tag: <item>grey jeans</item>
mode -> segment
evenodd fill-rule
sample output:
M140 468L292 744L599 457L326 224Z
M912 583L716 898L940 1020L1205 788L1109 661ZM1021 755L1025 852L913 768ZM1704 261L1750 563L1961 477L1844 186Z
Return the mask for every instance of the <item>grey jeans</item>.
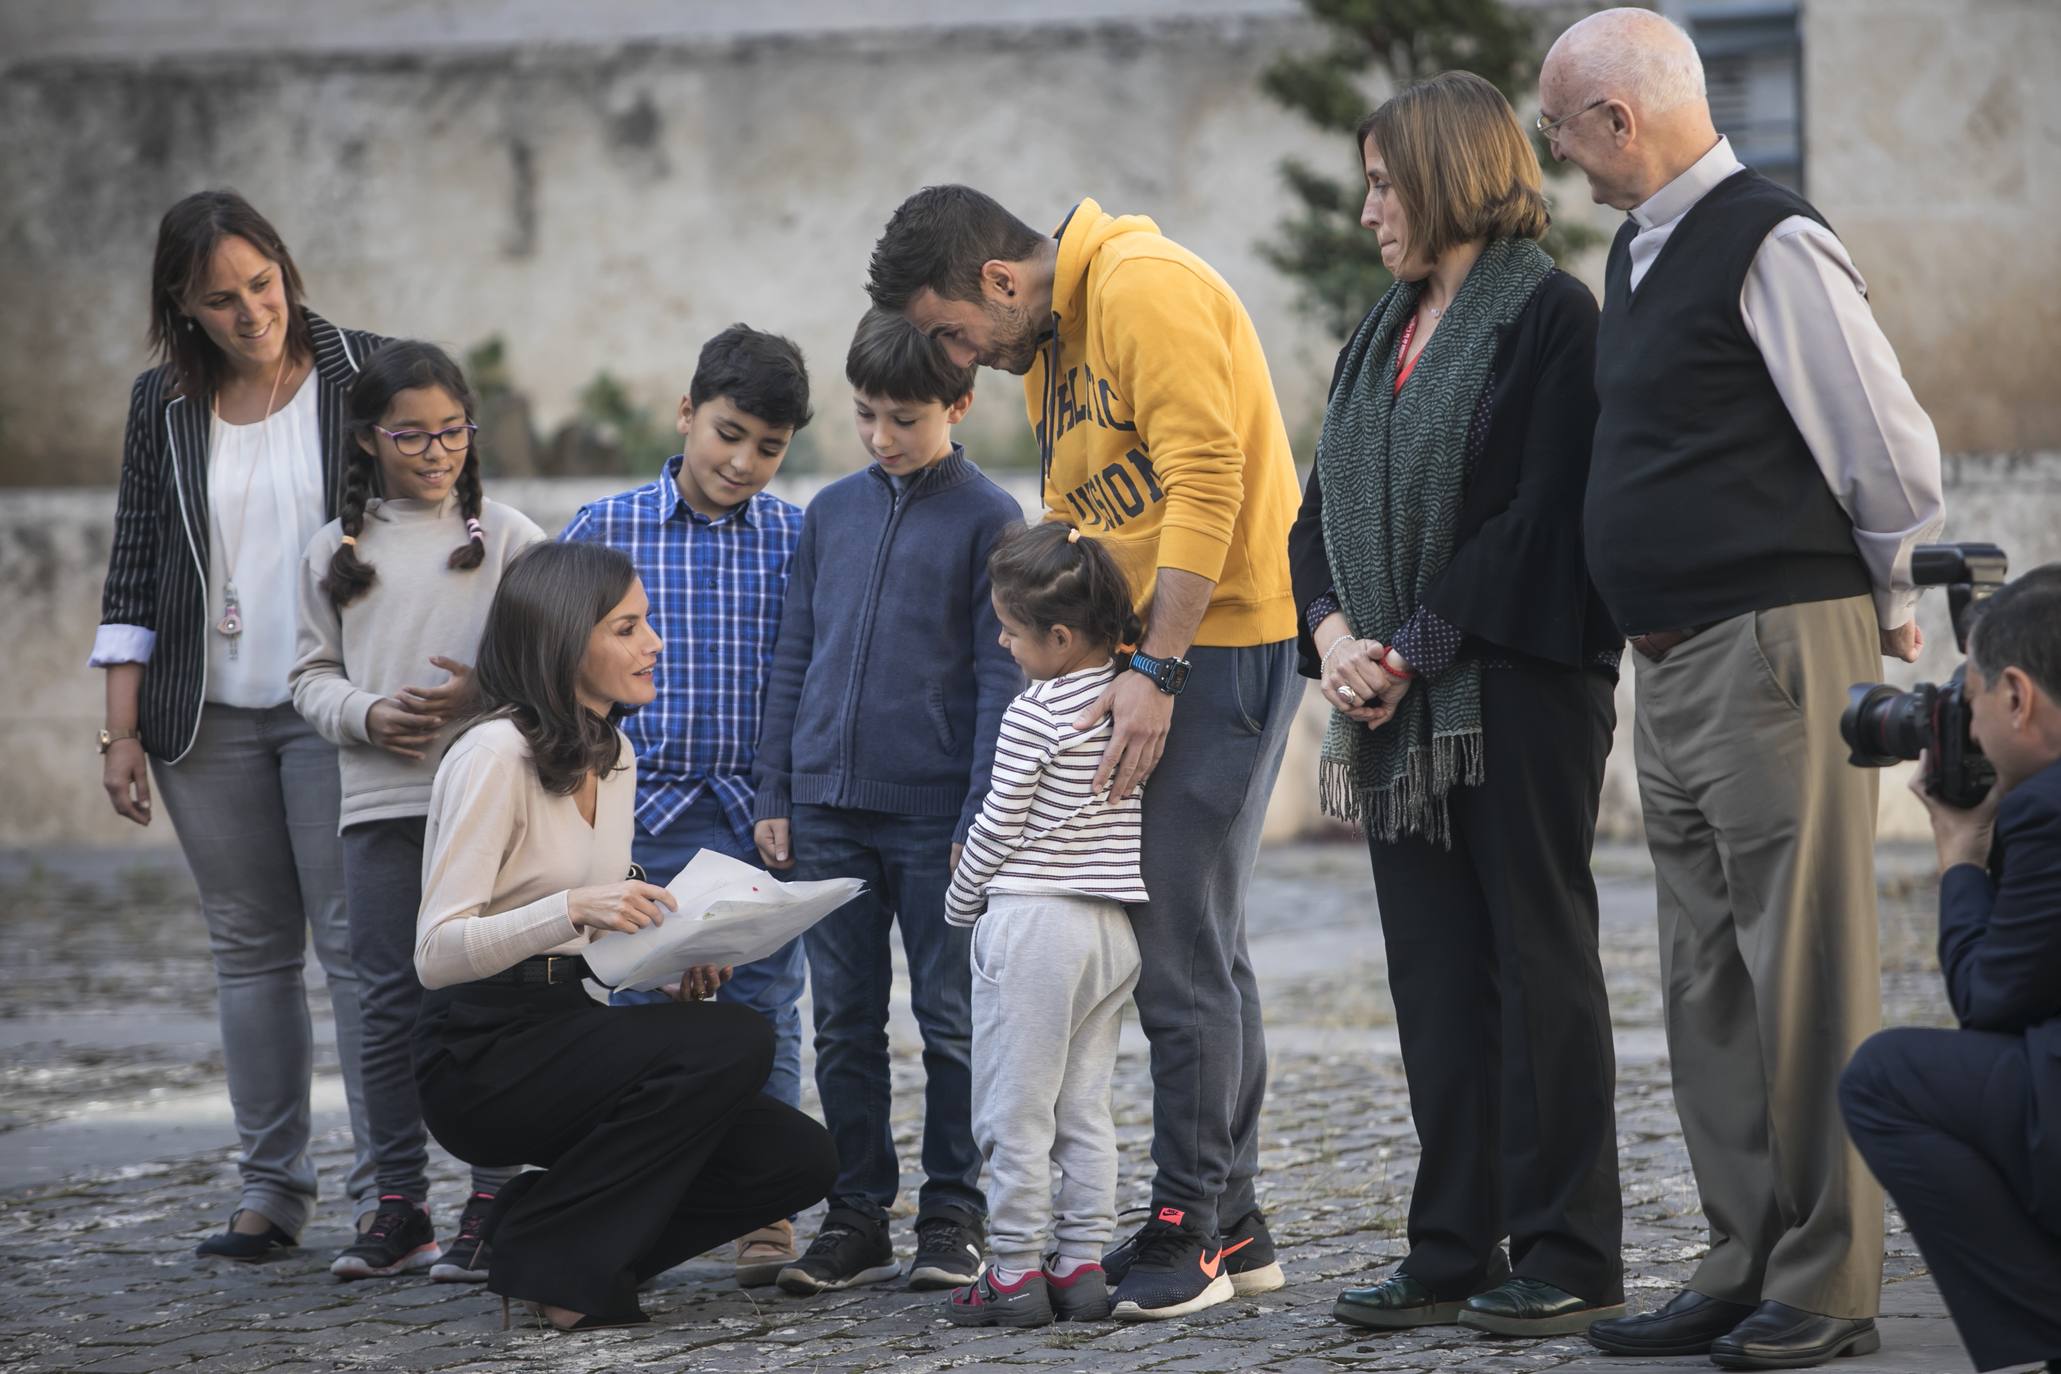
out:
M362 1080L370 1148L374 1157L378 1195L398 1195L418 1204L428 1202L427 1135L422 1118L412 1045L424 991L414 965L426 816L377 819L351 825L343 831L344 873L352 952L360 980L363 1032ZM519 1167L473 1167L472 1190L492 1195Z
M229 1093L240 1144L241 1207L257 1212L296 1237L309 1221L318 1192L309 1151L313 1029L302 977L309 931L326 976L357 1153L344 1187L359 1215L377 1206L360 1078L360 989L350 952L338 831L340 794L337 754L288 704L258 711L208 703L193 748L178 764L152 763L156 784L198 888L217 981L219 1016Z
M1153 1093L1153 1208L1181 1208L1205 1232L1234 1224L1255 1208L1259 1121L1266 1085L1266 1053L1257 985L1247 951L1245 900L1259 847L1261 828L1304 686L1296 671L1294 640L1258 646L1190 650L1192 670L1173 716L1164 754L1144 790L1142 871L1150 901L1128 906L1143 962L1134 1000L1149 1046Z

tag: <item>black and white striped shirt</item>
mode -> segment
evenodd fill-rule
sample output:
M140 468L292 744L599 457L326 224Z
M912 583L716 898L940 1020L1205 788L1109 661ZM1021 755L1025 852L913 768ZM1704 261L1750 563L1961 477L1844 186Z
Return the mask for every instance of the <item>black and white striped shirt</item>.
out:
M210 545L207 459L211 421L210 398L175 395L168 365L140 374L132 390L109 567L103 591L102 620L89 664L100 668L130 662L146 664L139 701L138 725L145 750L166 763L177 763L191 747L198 730L206 687L206 636L213 619L205 603ZM350 444L342 397L361 365L386 340L375 334L342 329L306 311L314 351L326 521L336 518Z
M959 925L973 925L990 893L1073 893L1128 903L1148 900L1141 874L1141 803L1137 792L1117 802L1095 795L1091 782L1113 732L1107 716L1083 732L1071 723L1101 695L1117 674L1113 663L1034 683L1011 703L1001 720L989 794L967 837L964 853L947 895L947 921Z

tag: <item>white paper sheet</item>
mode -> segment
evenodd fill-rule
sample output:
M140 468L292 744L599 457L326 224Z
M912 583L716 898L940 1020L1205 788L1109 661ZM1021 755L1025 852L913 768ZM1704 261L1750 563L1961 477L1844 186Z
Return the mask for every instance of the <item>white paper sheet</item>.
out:
M855 878L787 884L752 866L705 848L667 886L680 905L659 924L633 932L611 932L593 940L584 951L589 967L601 982L618 989L647 990L676 980L685 968L703 965L739 965L764 958L861 893L865 885Z

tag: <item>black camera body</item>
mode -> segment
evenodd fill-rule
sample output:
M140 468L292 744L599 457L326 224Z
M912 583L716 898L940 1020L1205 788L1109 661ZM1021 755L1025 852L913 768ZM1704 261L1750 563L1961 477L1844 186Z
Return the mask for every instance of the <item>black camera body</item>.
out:
M1851 749L1849 763L1863 767L1884 767L1927 754L1929 761L1925 789L1949 805L1966 809L1979 803L1995 783L1995 771L1971 735L1972 712L1965 693L1966 662L1958 666L1943 687L1921 682L1907 693L1882 683L1854 684L1841 720L1841 733ZM1965 654L1969 619L1974 607L2005 583L2009 561L1999 546L1983 543L1921 545L1913 553L1912 572L1915 586L1948 586L1950 610L1958 648Z

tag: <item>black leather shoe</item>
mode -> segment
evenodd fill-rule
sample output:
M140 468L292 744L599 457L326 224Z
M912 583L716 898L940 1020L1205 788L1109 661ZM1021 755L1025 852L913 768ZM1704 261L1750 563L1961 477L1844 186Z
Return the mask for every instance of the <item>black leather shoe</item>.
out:
M1880 1348L1881 1340L1873 1319L1848 1319L1816 1315L1769 1299L1730 1332L1714 1341L1709 1352L1712 1362L1721 1368L1743 1370L1773 1370L1811 1367L1840 1356L1872 1354Z
M1755 1312L1752 1306L1715 1299L1684 1289L1658 1311L1597 1322L1586 1330L1590 1343L1609 1353L1661 1357L1709 1354L1713 1343Z
M222 1258L245 1262L253 1262L267 1258L282 1250L297 1246L297 1239L270 1222L265 1231L253 1234L236 1231L234 1227L235 1219L242 1213L240 1208L231 1218L229 1227L222 1232L200 1243L194 1251L197 1257Z
M1403 1329L1428 1325L1454 1324L1463 1305L1463 1300L1442 1301L1422 1282L1407 1274L1396 1272L1370 1286L1345 1290L1334 1304L1334 1317L1349 1324L1378 1329Z
M1539 1280L1515 1276L1467 1300L1458 1315L1460 1325L1498 1335L1520 1337L1545 1337L1581 1332L1597 1321L1624 1315L1624 1303L1594 1304Z

